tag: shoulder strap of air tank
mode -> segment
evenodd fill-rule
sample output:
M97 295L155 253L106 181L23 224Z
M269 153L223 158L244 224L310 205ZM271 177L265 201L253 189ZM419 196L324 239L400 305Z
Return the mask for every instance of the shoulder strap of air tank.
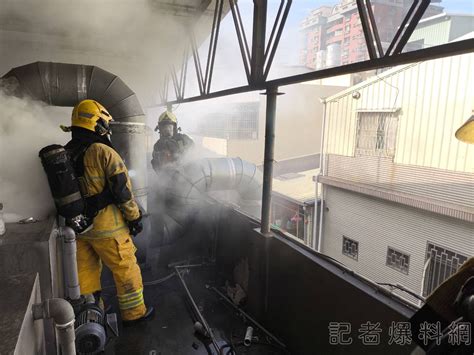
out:
M77 177L82 177L84 174L84 156L87 150L92 144L92 142L84 142L70 149L68 149L68 152L71 158L74 167L75 173Z
M103 191L95 195L84 198L86 205L86 209L85 214L90 217L94 217L101 210L111 204L115 204L115 199L112 194L108 186L108 182L106 181ZM70 155L73 162L76 175L79 179L83 178L85 169L84 168L84 157L87 150L94 142L88 142L83 143L71 150Z

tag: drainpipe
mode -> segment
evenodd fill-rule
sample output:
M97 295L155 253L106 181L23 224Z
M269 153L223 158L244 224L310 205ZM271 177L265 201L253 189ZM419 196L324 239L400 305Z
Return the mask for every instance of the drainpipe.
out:
M317 240L319 240L319 235L317 235L317 227L318 219L317 221L318 213L318 197L319 193L318 178L319 174L313 177L313 181L315 182L315 200L313 214L312 236L311 244L311 248L318 251L317 247L319 243ZM321 157L321 152L320 155Z
M425 289L427 272L430 265L431 259L431 257L426 260L426 261L423 268L422 279L420 294L422 296ZM418 301L418 306L422 306L422 300Z
M33 320L46 319L53 318L57 333L62 355L76 355L75 340L75 332L74 328L75 318L73 308L69 302L60 298L53 298L32 306Z
M271 198L273 174L274 152L275 128L276 100L278 93L278 87L269 87L266 92L267 97L266 108L266 117L265 140L264 162L263 185L262 200L261 223L261 233L265 235L270 235L271 211Z
M320 152L320 165L319 163L320 170L318 176L324 175L324 168L325 170L324 161L324 153L325 135L325 131L327 108L327 103L324 97L320 99L320 100L323 105L323 109L322 132ZM319 229L317 245L317 251L321 253L322 239L323 224L324 208L324 188L325 187L321 186L320 200L319 219ZM316 192L318 192L318 177L316 180ZM317 221L317 208L315 208L315 221ZM316 199L318 197L316 194Z
M63 240L63 263L65 283L65 290L66 296L73 300L80 300L80 290L76 254L77 250L76 241L76 235L72 228L64 226L59 228L59 235Z

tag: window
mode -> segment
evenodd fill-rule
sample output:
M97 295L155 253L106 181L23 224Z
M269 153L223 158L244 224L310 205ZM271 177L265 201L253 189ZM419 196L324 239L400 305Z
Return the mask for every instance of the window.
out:
M373 155L393 157L395 152L396 133L398 120L394 112L359 112L358 118L356 155Z
M396 270L408 275L409 267L410 256L391 247L388 247L387 254L386 265Z
M291 202L290 200L280 196L276 197L272 198L272 222L273 226L296 237L297 238L307 243L311 237L310 233L312 233L312 224L309 224L308 216L302 207Z
M345 236L343 236L342 247L342 254L343 254L355 260L358 260L358 251L359 247L357 246L360 244L356 241Z
M467 256L436 244L428 242L427 247L425 260L426 270L423 291L423 296L427 296L433 292L437 287L452 275L458 271L461 266L468 258Z
M201 119L198 125L196 133L205 136L219 138L241 140L254 140L258 139L259 102L246 102L242 103L231 104L209 113Z

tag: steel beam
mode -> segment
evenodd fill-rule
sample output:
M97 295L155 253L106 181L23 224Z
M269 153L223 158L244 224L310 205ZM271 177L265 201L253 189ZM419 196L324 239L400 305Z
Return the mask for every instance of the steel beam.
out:
M177 100L181 100L182 98L180 95L180 89L177 77L176 71L173 64L173 66L170 67L170 72L173 84L174 92L175 90L175 95Z
M265 48L266 30L267 8L267 0L254 0L253 28L251 60L250 67L251 80L250 84L257 84L264 81L264 76Z
M274 39L276 32L277 27L279 22L280 22L281 15L283 11L283 8L285 0L280 0L280 4L278 10L272 29L267 45L265 51L265 61L266 61L271 48L271 45Z
M216 6L213 23L211 39L209 47L209 51L207 60L205 80L205 92L209 94L211 85L214 65L219 35L220 26L223 8L224 0L216 0Z
M369 21L369 17L366 11L367 9L366 5L363 0L356 0L359 13L361 23L363 30L366 43L368 52L370 58L373 59L377 58L377 54L375 49L373 33L371 29Z
M240 12L236 0L230 0L230 7L232 15L236 33L239 45L243 63L248 83L250 84L251 81L250 76L250 53L247 42L240 15Z
M276 79L253 85L242 86L215 92L174 101L169 103L175 104L198 101L259 90L263 90L269 87L277 87L295 84L308 81L317 80L340 75L349 74L383 68L423 61L463 54L474 52L474 39L465 39L467 40L458 41L441 45L404 53L392 56L388 56L345 65L282 78ZM165 103L156 106L167 105Z
M366 6L368 17L369 18L372 30L372 33L374 41L379 53L379 57L383 56L383 50L380 38L377 27L375 18L370 0L366 0Z
M418 0L414 0L411 5L400 25L391 42L384 56L388 56L392 55L392 52L395 45L398 41L401 35L404 31L407 24L409 20L412 16L418 4Z
M265 51L264 66L264 70L263 79L266 80L268 76L281 36L289 13L292 4L292 0L288 0L280 22L280 15L284 4L284 0L281 0L281 2L275 22ZM276 35L274 42L273 38L275 34L276 30Z
M391 54L392 55L400 54L408 41L423 15L430 4L431 0L420 0L418 6L414 12L413 16L409 22L406 28L401 35L399 40Z
M191 33L189 34L190 38L190 43L193 55L193 58L195 66L196 73L199 89L201 95L205 95L204 81L201 64L200 62L198 49L196 43L194 36L194 35L191 30Z

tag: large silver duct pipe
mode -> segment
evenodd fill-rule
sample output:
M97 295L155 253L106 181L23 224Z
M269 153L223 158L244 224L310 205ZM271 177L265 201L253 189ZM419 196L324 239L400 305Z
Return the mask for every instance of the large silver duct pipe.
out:
M171 173L171 183L168 188L168 194L178 199L185 205L192 205L202 200L203 194L213 191L232 190L236 191L242 200L261 200L262 178L261 173L254 164L238 158L205 158L187 164L177 169Z
M115 122L112 127L112 142L125 161L131 176L135 197L145 211L147 204L146 142L145 131L145 117L143 111L136 95L119 77L96 66L46 62L36 62L14 68L2 77L2 82L17 96L25 96L56 106L74 106L83 99L94 99L104 105L114 118Z
M190 219L199 210L205 208L206 201L210 202L209 193L220 191L234 191L239 199L238 204L251 214L258 216L261 207L262 175L255 165L239 158L204 158L174 169L164 170L156 179L158 193L157 201L160 206L156 209L157 213L154 221L163 234L161 239L155 246L169 244L182 235ZM248 211L249 206L254 211Z

